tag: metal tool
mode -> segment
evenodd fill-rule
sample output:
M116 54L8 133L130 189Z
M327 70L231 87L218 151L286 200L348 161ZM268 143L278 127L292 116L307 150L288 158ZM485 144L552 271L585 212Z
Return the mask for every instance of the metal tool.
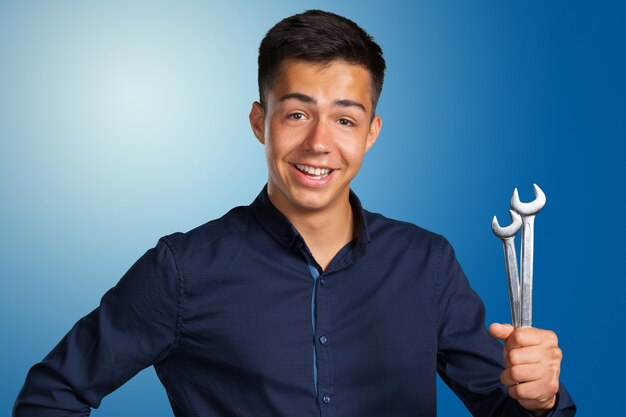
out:
M511 313L513 326L517 328L521 326L521 306L518 274L516 252L514 242L515 236L522 226L522 219L520 215L513 210L509 210L510 215L512 222L509 226L503 227L499 226L496 215L493 217L492 224L493 233L502 240L503 245L508 285Z
M522 224L521 265L520 264L521 276L521 327L532 326L532 297L533 275L534 239L534 219L536 215L544 206L546 202L546 197L542 190L534 183L535 200L527 203L522 203L519 199L518 191L515 187L510 203L512 209L521 215Z

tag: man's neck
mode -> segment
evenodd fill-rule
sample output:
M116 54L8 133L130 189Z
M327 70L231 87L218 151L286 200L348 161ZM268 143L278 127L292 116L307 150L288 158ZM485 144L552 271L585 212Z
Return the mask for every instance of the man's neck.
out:
M344 198L323 209L317 210L308 210L295 207L284 201L279 197L269 194L270 200L274 205L292 224L302 236L318 264L326 271L331 261L338 252L342 248L354 238L355 232L353 211L349 201L349 194Z
M352 210L348 201L347 204L343 205L340 212L326 213L313 213L303 216L295 216L289 219L302 236L313 255L315 259L325 271L334 257L344 246L354 238L354 223Z

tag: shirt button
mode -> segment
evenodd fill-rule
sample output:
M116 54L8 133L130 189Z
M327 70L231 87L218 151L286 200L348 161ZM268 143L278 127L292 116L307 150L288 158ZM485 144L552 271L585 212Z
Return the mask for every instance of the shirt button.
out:
M321 336L319 339L319 340L321 344L325 344L326 343L328 339L324 336Z
M326 285L326 281L323 277L321 280L320 278L320 284L321 286L325 286Z
M324 404L329 404L331 401L331 397L328 395L324 395L326 396L323 396L322 400Z

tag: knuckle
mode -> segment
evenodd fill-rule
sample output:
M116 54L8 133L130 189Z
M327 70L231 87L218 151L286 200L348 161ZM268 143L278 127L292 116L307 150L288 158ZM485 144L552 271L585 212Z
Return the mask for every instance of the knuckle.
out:
M559 392L559 384L558 380L554 380L550 382L548 387L548 391L553 395Z
M500 381L504 386L509 385L509 382L507 376L507 371L505 371L501 373L500 377Z
M527 386L529 384L519 384L514 386L516 394L516 399L532 399L532 397L529 397L529 394Z
M506 342L505 344L507 349L511 350L513 346L519 345L519 343L520 333L522 329L516 329L509 337Z
M558 379L560 372L560 367L556 365L553 365L549 367L549 370L551 378L555 378Z
M512 365L519 364L521 360L521 354L518 348L509 352L508 357L509 355L509 361L511 364Z
M558 344L558 337L554 331L548 331L548 336L547 338L550 343L551 344L555 346L559 345Z
M519 392L519 385L514 385L510 387L508 392L510 397L517 400L518 399L520 399Z
M553 349L552 350L552 359L559 361L561 361L563 357L563 353L561 349L559 348L555 348Z
M521 382L523 379L523 373L520 367L518 366L512 366L509 370L509 374L513 381L517 382Z

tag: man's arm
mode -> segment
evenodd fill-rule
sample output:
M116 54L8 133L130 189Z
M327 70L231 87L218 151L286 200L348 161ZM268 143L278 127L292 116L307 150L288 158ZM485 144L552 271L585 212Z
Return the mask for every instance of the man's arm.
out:
M13 412L13 417L89 415L91 408L98 408L103 397L119 387L141 370L164 359L175 347L179 325L178 311L180 295L179 285L180 279L173 254L166 242L161 239L156 247L150 250L135 263L115 287L110 290L103 296L100 306L78 322L44 360L31 368L16 401Z
M501 382L500 378L505 369L504 357L502 344L488 333L484 323L485 317L484 305L478 296L470 287L449 243L443 239L441 246L441 263L437 277L438 329L438 371L441 377L461 399L474 416L517 416L532 417L531 413L509 394L509 387ZM577 408L562 385L554 399L556 403L549 415L555 417L573 416ZM513 350L518 339L513 338L508 346ZM524 405L533 407L530 402L524 402L528 399L525 395L522 400ZM514 389L512 395L518 395L518 390ZM542 406L550 405L550 400L546 402Z

